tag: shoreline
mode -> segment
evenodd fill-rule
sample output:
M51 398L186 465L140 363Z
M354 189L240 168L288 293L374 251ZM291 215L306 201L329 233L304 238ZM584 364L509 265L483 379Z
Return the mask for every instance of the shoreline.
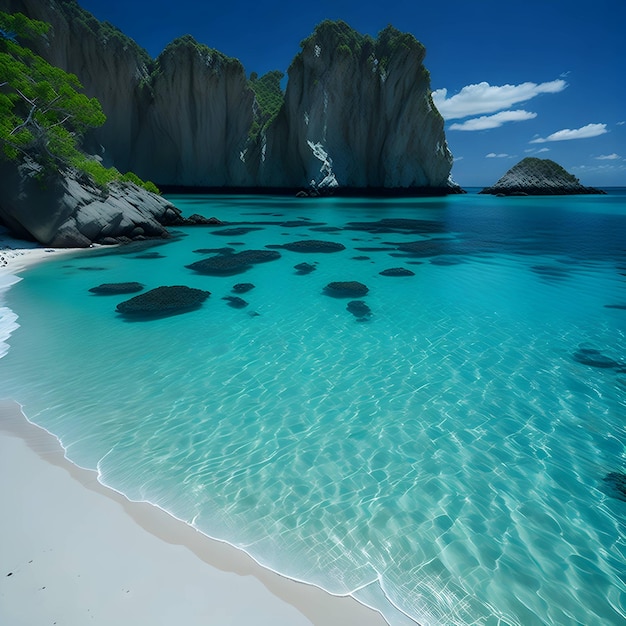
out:
M243 550L205 535L151 503L130 501L121 493L100 483L96 472L79 467L66 458L61 442L53 434L29 421L13 399L0 399L0 495L6 515L0 516L0 545L5 571L0 572L0 620L16 626L36 623L83 624L87 618L94 624L148 624L183 623L189 626L197 624L337 626L353 622L368 626L387 626L381 614L349 596L335 596L314 585L287 578L259 564ZM80 249L56 249L39 247L17 248L22 242L8 238L0 230L0 292L21 279L14 274L58 254L77 253Z

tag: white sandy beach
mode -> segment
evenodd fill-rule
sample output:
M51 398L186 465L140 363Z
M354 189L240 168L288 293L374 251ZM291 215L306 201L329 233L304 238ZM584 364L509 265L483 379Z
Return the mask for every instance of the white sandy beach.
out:
M70 464L56 438L26 420L17 403L10 399L0 399L0 624L7 626L110 624L134 626L171 624L194 625L347 625L382 626L386 623L378 613L349 598L334 597L312 586L286 579L264 568L242 552L226 544L209 539L150 504L132 502L100 484L95 473ZM68 252L34 246L26 248L0 231L0 280L44 259Z

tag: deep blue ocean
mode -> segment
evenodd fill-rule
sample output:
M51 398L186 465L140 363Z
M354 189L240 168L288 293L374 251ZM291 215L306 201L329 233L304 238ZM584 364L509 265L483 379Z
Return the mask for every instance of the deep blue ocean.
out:
M420 199L305 199L247 196L169 196L186 215L216 216L228 225L180 228L166 244L99 250L49 261L24 272L23 279L2 294L0 303L17 315L18 329L5 314L8 350L0 361L0 397L20 401L28 418L58 436L72 462L99 471L100 480L134 500L150 501L210 536L232 543L272 570L372 605L393 625L623 625L626 621L626 497L618 483L626 468L626 189L615 189L605 196L499 198L474 194ZM101 283L142 282L145 291L159 286L184 285L212 292L198 309L168 317L133 320L116 313L116 305L134 295L95 295L88 290ZM222 276L201 274L185 266L202 259L271 248L280 258L250 265L241 273ZM335 297L324 290L334 281L359 281L370 289L365 296ZM299 252L281 246L307 240L341 243L343 251ZM237 282L255 285L245 294L231 291ZM398 277L380 274L396 267L412 272ZM367 308L347 310L353 299L366 304ZM308 274L294 268L309 263ZM222 299L237 296L246 303Z

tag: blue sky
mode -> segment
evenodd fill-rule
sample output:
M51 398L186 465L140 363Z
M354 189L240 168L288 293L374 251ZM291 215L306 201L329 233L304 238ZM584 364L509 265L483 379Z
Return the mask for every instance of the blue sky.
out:
M388 24L414 35L428 49L425 64L430 72L433 97L446 121L446 136L455 160L452 177L463 187L490 185L526 155L554 159L588 186L626 186L626 0L528 0L513 2L506 0L410 0L379 2L364 0L319 0L313 3L235 0L228 3L196 0L78 0L99 19L112 22L155 57L173 38L190 33L200 42L240 59L247 71L261 74L274 68L285 72L303 40L322 19L342 19L359 32L375 35Z

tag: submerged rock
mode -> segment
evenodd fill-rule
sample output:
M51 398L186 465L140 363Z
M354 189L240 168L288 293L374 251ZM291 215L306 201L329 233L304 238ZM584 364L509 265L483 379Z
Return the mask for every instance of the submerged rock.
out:
M361 297L367 294L369 290L367 286L357 281L339 281L330 283L324 288L324 292L328 295L335 297Z
M626 372L626 363L621 363L605 355L598 350L589 348L581 348L574 353L572 358L579 363L593 367L603 369L615 369L620 372Z
M245 293L255 288L255 285L251 283L238 283L233 286L232 291L236 293Z
M144 290L144 285L138 282L122 282L120 283L105 283L89 289L89 292L101 295L110 295L134 293Z
M327 253L345 250L345 246L342 244L337 242L316 240L302 240L300 241L292 242L279 246L285 249L291 251L307 253Z
M280 258L280 253L272 250L249 250L236 253L215 256L200 260L186 266L187 268L202 274L218 276L232 275L244 272L255 264L266 262Z
M260 227L234 227L232 228L218 229L211 232L215 235L237 237L256 231L263 229Z
M385 276L397 277L406 276L413 276L416 274L412 271L401 267L391 268L383 270L378 274Z
M365 302L357 300L353 300L348 303L346 309L351 313L357 318L362 321L371 318L371 309Z
M228 301L228 305L234 308L240 309L247 307L249 303L243 299L237 296L226 296L221 299Z
M162 317L196 309L210 296L210 292L184 286L162 286L144 293L118 304L116 308L118 312L128 316L139 317Z
M552 160L533 157L527 157L508 170L493 186L485 188L480 192L481 194L504 195L559 195L582 194L605 194L603 190L583 186L578 179Z
M305 262L295 265L294 268L299 275L305 275L310 273L316 270L316 266Z
M611 489L613 497L626 501L626 473L620 472L610 472L603 479Z

